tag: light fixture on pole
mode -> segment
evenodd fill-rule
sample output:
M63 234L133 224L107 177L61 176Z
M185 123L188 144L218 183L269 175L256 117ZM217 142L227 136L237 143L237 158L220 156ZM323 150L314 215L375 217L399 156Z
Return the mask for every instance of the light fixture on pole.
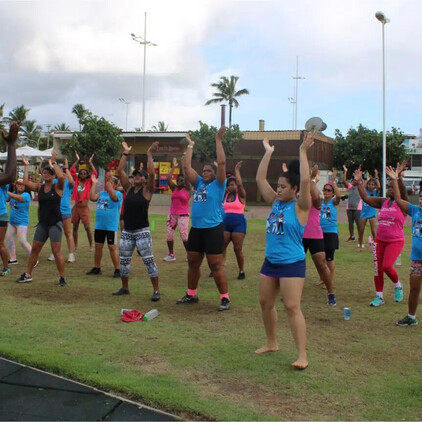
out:
M126 127L125 131L127 132L128 119L128 107L130 103L130 102L127 101L123 98L121 97L120 96L119 101L126 105Z
M295 109L294 118L294 130L298 129L297 128L297 117L298 97L298 80L306 79L304 78L306 77L299 76L298 73L298 56L296 56L296 76L292 77L295 81L295 92L294 105Z
M146 40L146 17L147 15L145 11L144 37L138 36L132 33L131 34L132 39L136 42L142 45L143 45L144 49L143 72L143 78L142 91L143 89L142 98L142 102L143 106L142 111L142 123L141 130L145 132L145 86L146 64L146 47L149 46L157 46L157 44L151 42Z
M376 19L382 23L382 80L383 102L383 154L382 152L383 163L382 172L383 176L382 189L382 193L383 197L386 197L386 182L385 169L387 165L386 137L385 118L386 114L385 97L385 43L384 30L385 24L390 22L383 12L377 11L375 14Z

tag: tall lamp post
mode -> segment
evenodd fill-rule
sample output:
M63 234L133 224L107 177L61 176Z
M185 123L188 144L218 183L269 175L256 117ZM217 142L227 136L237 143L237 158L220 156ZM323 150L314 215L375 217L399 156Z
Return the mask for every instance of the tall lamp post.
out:
M297 117L298 97L298 81L301 80L305 79L305 77L299 76L298 73L298 56L296 56L296 76L292 77L295 81L295 92L294 105L295 109L294 118L294 130L298 129L297 128Z
M130 103L130 102L127 101L123 98L121 97L120 96L119 101L126 105L126 127L125 131L127 132L128 119L128 107Z
M384 30L385 24L390 22L383 12L377 11L375 14L376 19L382 23L382 80L383 102L383 169L382 167L383 178L382 187L383 197L386 197L386 182L385 169L387 165L387 161L386 158L387 154L386 147L386 138L385 117L386 113L385 98L385 41Z
M145 11L144 37L138 36L132 33L131 34L132 39L136 42L144 46L143 65L143 76L142 91L143 89L142 98L142 105L143 103L142 112L142 125L141 127L142 131L145 131L145 86L146 64L146 47L149 46L156 46L158 45L146 40L146 19L147 15Z
M295 108L296 100L292 97L288 97L288 101L292 104L293 108L293 112L292 125L292 129L295 129Z

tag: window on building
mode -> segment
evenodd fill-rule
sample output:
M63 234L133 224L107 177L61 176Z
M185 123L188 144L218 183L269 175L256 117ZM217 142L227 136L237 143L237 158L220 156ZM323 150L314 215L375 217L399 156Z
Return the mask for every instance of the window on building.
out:
M413 154L411 159L412 167L422 167L422 155L420 154Z

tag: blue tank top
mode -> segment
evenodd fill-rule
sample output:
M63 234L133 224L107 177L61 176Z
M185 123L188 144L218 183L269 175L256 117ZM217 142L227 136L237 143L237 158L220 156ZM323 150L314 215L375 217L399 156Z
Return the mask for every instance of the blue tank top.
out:
M376 209L373 207L367 204L366 202L362 201L361 219L362 218L369 218L376 217ZM370 196L374 197L378 197L378 192L375 188L371 193L369 190L366 190L367 195Z
M337 214L338 212L336 207L333 202L332 198L327 204L323 199L320 211L320 223L323 233L338 233L337 218Z
M71 206L70 201L73 190L73 185L70 185L69 181L66 179L64 183L64 187L63 194L61 201L60 210L63 215L70 214L71 214Z
M296 200L286 203L276 199L266 221L266 257L269 262L273 264L289 264L306 259L305 256L302 240L305 225L301 225L297 217L295 208Z

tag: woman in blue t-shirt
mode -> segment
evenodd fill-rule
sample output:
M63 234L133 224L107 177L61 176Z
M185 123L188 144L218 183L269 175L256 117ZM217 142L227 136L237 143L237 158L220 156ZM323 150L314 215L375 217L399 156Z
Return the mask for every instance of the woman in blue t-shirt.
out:
M386 172L388 176L392 179L394 199L402 212L411 216L412 220L412 241L410 257L411 262L410 269L410 287L408 303L408 314L402 319L395 323L400 326L418 325L418 321L416 317L416 313L422 284L422 194L419 192L419 206L412 204L407 201L402 199L398 182L399 175L397 169L396 171L391 167L387 167Z
M259 191L266 203L272 206L266 222L266 245L265 260L260 272L260 303L262 311L262 316L267 336L267 344L254 352L258 354L279 351L276 332L277 324L277 313L276 306L278 294L281 294L298 352L298 359L291 365L298 369L305 369L308 365L306 349L306 324L301 309L301 299L305 278L305 254L302 242L303 234L311 206L310 183L310 177L307 152L314 142L314 137L312 133L308 132L299 150L300 161L295 160L289 164L288 171L282 173L278 180L276 192L270 185L267 179L268 166L274 149L270 144L267 137L263 142L265 153L258 168L256 179Z
M29 256L31 252L31 245L27 239L27 233L29 222L29 210L31 198L30 194L25 191L25 187L22 179L18 179L15 185L15 193L9 192L7 193L10 198L10 213L9 224L7 230L7 240L10 257L8 263L11 265L17 264L15 238L17 238L20 244Z
M209 266L220 294L220 311L228 310L230 306L230 299L228 293L228 282L224 267L223 251L224 247L224 227L222 215L222 203L226 187L225 154L222 143L226 129L223 125L216 134L217 169L213 164L204 164L201 177L191 166L194 143L187 133L186 138L188 142L186 155L183 165L185 177L194 188L193 201L191 216L192 226L188 238L188 289L184 297L178 300L176 304L192 304L198 302L197 289L200 276L200 268L205 254Z

